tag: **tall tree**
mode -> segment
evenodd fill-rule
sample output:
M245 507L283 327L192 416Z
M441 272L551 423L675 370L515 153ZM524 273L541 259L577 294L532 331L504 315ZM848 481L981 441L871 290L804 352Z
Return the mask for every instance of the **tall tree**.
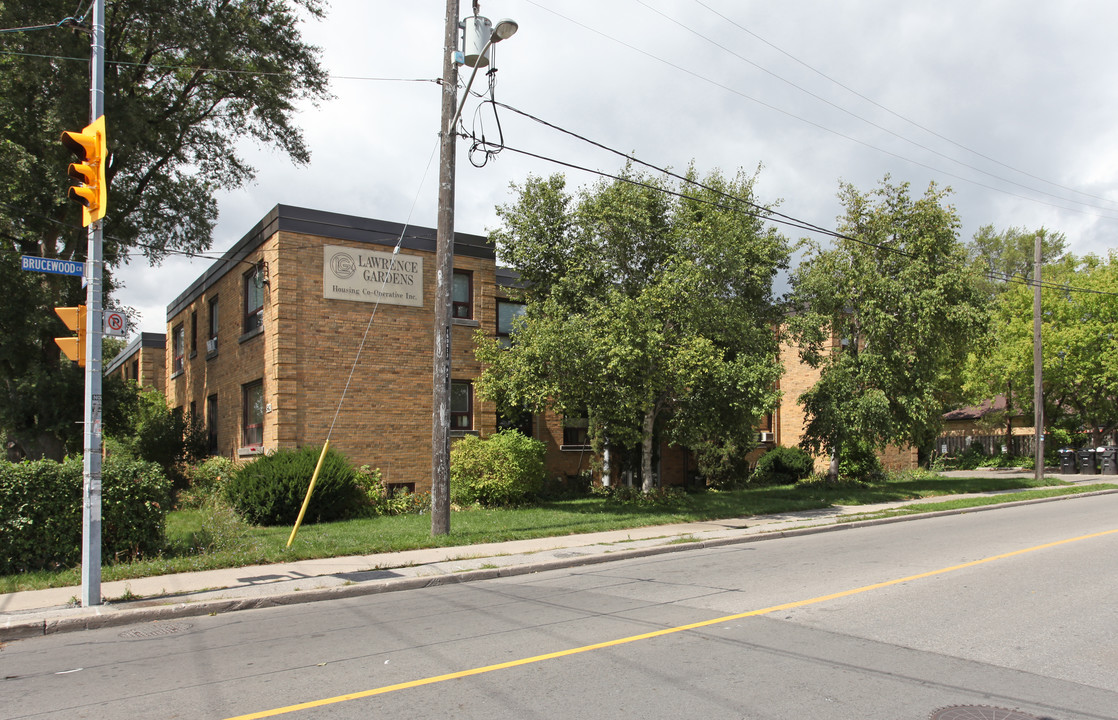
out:
M1034 275L1035 242L1040 239L1042 251L1042 262L1046 265L1055 265L1064 261L1066 250L1066 237L1061 233L1050 231L1042 227L1032 231L1014 227L998 232L993 225L985 225L978 230L967 247L967 253L977 272L982 274L979 283L992 305L997 305L1002 296L1017 283L1030 281ZM1004 429L1006 446L1010 445L1014 418L1023 414L1032 403L1032 375L1031 369L1026 377L1016 377L1012 374L996 377L968 378L969 400L976 403L990 400L999 395L1005 396L1004 410L995 411L983 419L993 423L1000 423ZM988 329L993 332L999 319L994 317ZM1032 311L1027 309L1029 318Z
M301 40L299 17L321 18L322 0L115 0L107 4L105 24L105 113L107 117L109 208L104 227L105 289L112 292L112 268L129 254L141 254L156 263L169 251L200 251L209 248L217 210L214 191L242 186L253 178L253 170L237 152L238 143L247 137L277 148L301 164L310 157L294 118L296 103L326 99L328 79L319 61L320 50ZM0 2L0 28L47 28L0 34L0 163L6 170L0 178L0 275L5 291L0 312L0 394L0 430L19 442L30 455L57 454L79 437L72 406L80 407L81 374L59 367L58 353L50 337L64 333L50 307L81 303L79 283L18 272L20 254L84 261L87 246L77 206L66 199L68 158L58 139L62 131L80 129L89 121L89 18L68 18L78 4L70 0Z
M1046 266L1043 273L1042 304L1043 399L1046 424L1062 425L1071 430L1090 432L1096 445L1118 428L1118 256L1113 252L1106 258L1065 256L1060 263ZM1013 387L1031 387L1033 372L1033 288L1023 283L1011 284L998 297L993 308L989 337L968 358L967 371L968 389L974 397L988 397L1002 390L1003 382ZM1021 410L1027 414L1034 410L1031 391L1016 399Z
M959 219L947 200L947 192L931 184L922 197L911 197L908 184L892 184L887 176L878 188L866 194L849 184L842 185L839 196L846 209L833 248L812 245L792 277L792 313L787 328L799 344L803 361L821 372L820 380L800 398L808 416L803 445L808 451L831 455L830 477L837 477L843 456L866 447L879 449L890 443L920 447L933 441L946 405L959 383L958 370L985 320L984 302L958 237Z
M479 335L477 355L488 366L478 383L479 393L506 409L519 408L590 417L590 435L597 446L640 447L642 480L645 490L652 488L653 444L658 436L699 451L700 466L728 444L749 446L757 419L775 405L780 372L774 328L779 320L772 294L773 275L787 263L787 243L775 230L765 227L764 213L750 206L753 178L740 174L730 180L716 173L702 179L702 188L626 170L622 180L600 183L570 196L561 177L531 178L522 186L514 186L516 201L497 210L503 226L493 233L501 257L526 280L526 311L509 349Z

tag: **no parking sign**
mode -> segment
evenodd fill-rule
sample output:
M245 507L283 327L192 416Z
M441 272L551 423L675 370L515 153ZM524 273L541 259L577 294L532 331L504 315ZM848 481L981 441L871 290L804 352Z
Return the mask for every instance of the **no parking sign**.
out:
M127 318L124 313L116 311L104 311L104 322L103 333L106 335L124 337L127 332Z

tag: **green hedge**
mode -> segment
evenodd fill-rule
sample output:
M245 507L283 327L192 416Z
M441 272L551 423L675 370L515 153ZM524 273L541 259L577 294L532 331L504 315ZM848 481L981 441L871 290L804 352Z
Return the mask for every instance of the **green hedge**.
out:
M62 463L46 460L0 464L0 573L9 574L33 570L76 566L81 560L83 467L81 457L71 456ZM157 464L111 456L102 463L101 553L103 562L157 555L165 546L165 517L170 504L171 485Z
M784 484L793 483L811 475L814 468L814 460L810 454L798 447L777 446L765 453L758 461L750 483L762 485Z
M535 497L543 486L545 475L544 459L546 450L544 443L525 436L515 430L504 430L483 440L476 436L468 435L456 441L451 448L450 468L451 496L455 503L465 505L479 504L483 506L494 507L522 504Z
M297 518L321 452L320 448L308 446L298 450L282 449L236 468L225 487L226 496L230 503L245 520L256 525L292 525ZM305 523L334 521L359 514L368 503L356 481L356 472L345 457L331 449L326 456L304 519Z

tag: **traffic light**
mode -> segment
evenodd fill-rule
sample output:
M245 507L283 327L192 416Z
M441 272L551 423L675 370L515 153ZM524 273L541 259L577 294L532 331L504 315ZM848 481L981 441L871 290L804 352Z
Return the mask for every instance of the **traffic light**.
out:
M86 305L80 305L76 307L56 307L55 311L69 329L76 331L76 337L53 338L67 357L77 363L80 367L85 367L85 357L86 339L85 335L86 319Z
M106 174L107 150L105 124L105 118L103 114L80 132L64 131L61 137L62 144L79 158L79 162L71 163L68 168L68 173L71 178L78 180L80 184L69 188L68 197L83 205L83 226L87 226L91 223L104 217L107 207L107 191Z

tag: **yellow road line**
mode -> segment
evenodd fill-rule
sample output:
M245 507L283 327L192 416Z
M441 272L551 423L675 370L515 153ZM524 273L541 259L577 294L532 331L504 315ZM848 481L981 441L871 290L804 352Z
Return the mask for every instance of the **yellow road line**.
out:
M912 581L948 573L1020 555L1071 543L1118 533L1118 528L1039 545L947 567L831 594L707 620L583 646L406 682L229 718L226 720L256 720L388 693L545 661L701 628L741 619L820 603Z

